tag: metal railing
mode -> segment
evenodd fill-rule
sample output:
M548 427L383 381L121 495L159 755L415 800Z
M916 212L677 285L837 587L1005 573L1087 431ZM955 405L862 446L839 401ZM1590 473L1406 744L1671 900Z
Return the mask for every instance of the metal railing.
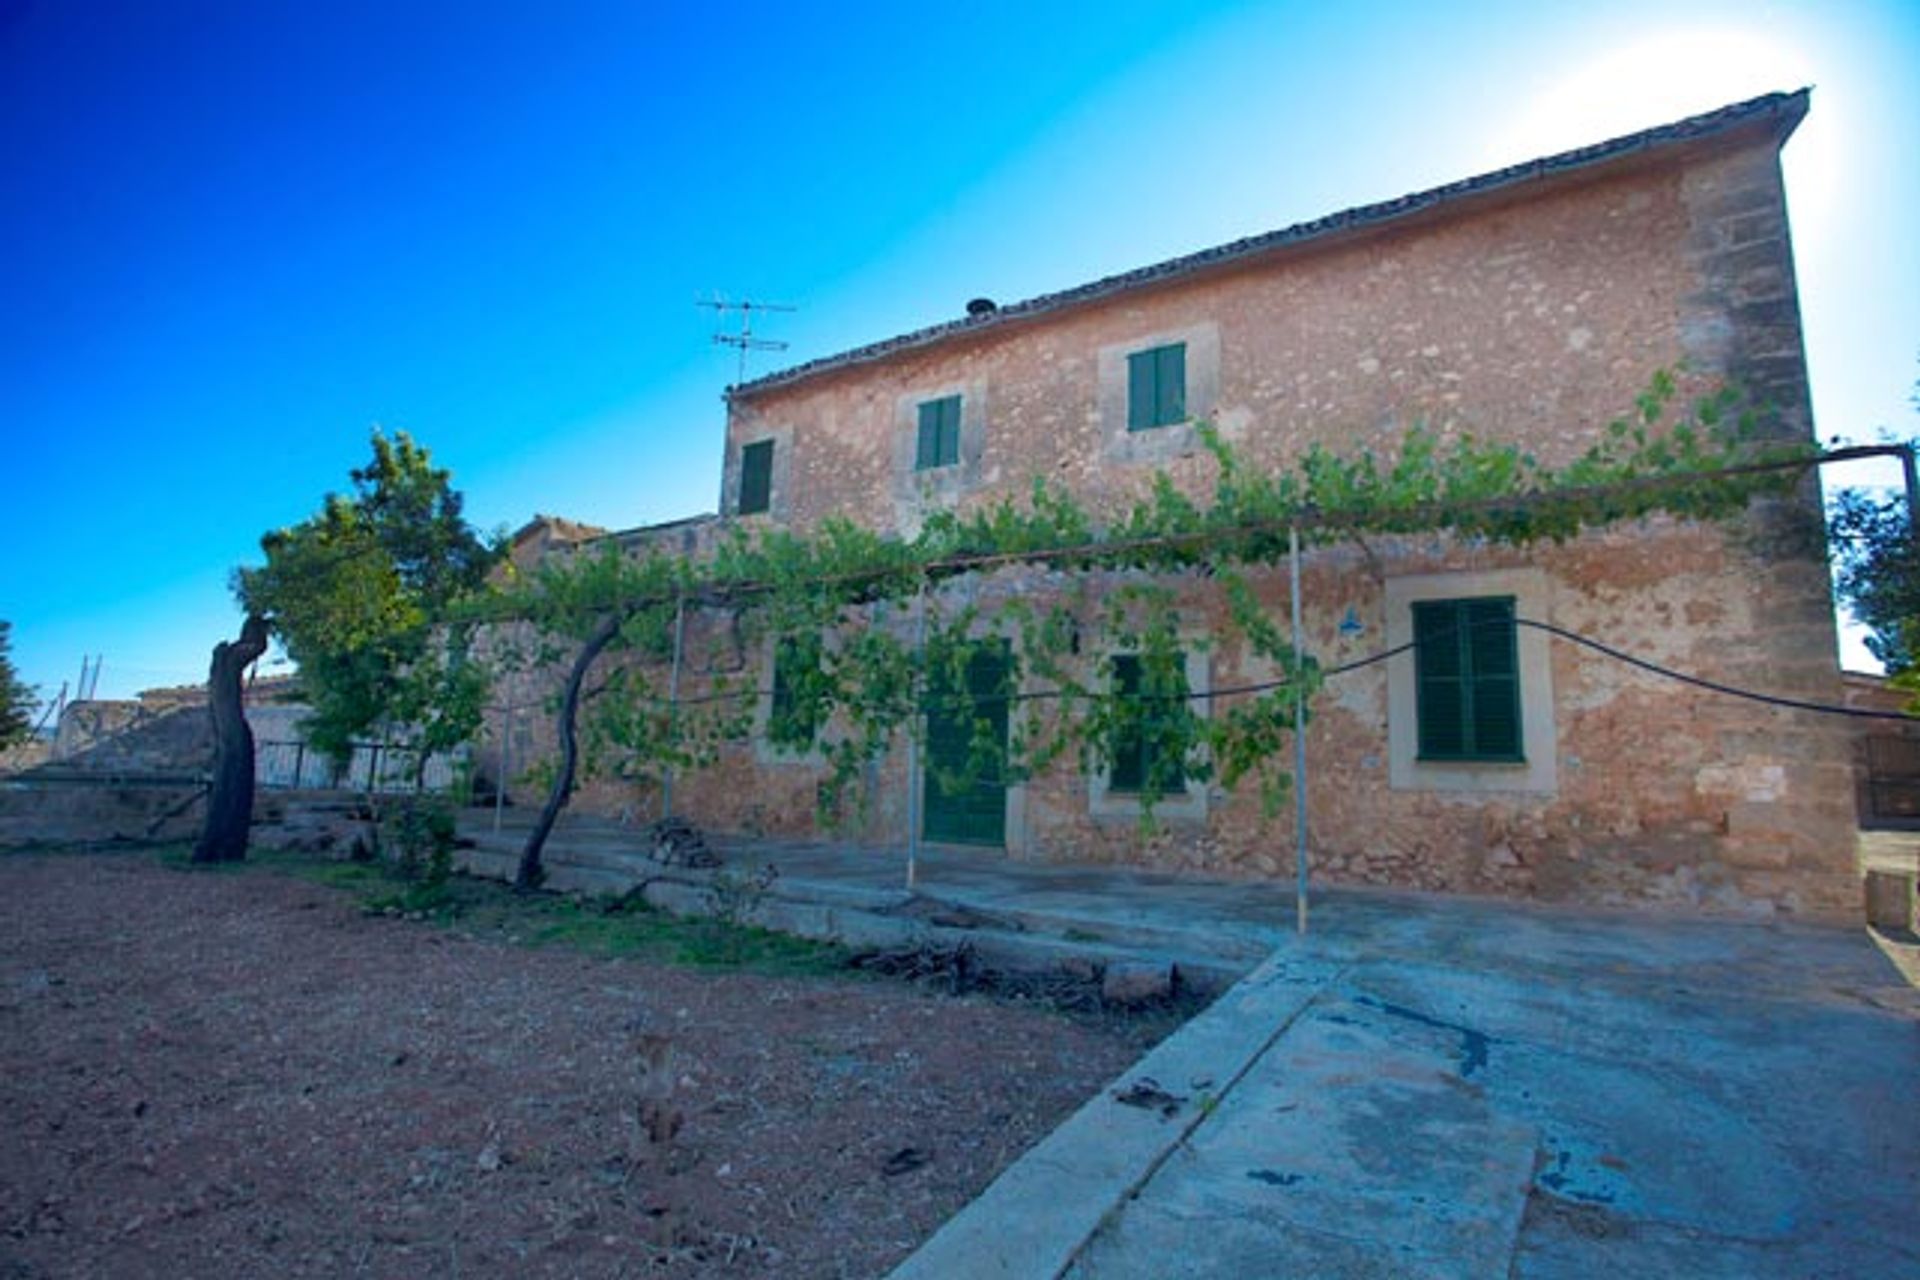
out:
M452 791L463 785L467 770L464 753L429 754L422 763L420 748L399 744L371 742L354 744L349 760L342 764L300 741L260 740L255 743L255 786L270 789L310 789L386 793Z

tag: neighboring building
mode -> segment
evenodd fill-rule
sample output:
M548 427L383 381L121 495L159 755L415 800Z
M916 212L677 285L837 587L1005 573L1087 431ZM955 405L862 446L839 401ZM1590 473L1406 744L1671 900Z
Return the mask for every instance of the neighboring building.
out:
M755 380L730 390L721 520L675 526L688 549L731 521L808 530L834 515L910 536L932 511L1019 497L1046 476L1098 511L1121 509L1162 474L1193 494L1212 481L1194 424L1208 418L1250 463L1286 468L1311 444L1390 451L1413 421L1524 445L1550 464L1581 454L1662 368L1684 367L1695 385L1730 378L1777 409L1776 431L1801 440L1813 431L1778 153L1809 106L1804 92L1766 97L1661 128L1283 230L1003 308L977 304L965 318ZM1444 655L1421 679L1410 656L1341 676L1324 691L1309 737L1312 852L1320 879L1558 899L1835 914L1855 906L1852 737L1844 724L1677 685L1514 623L1542 620L1697 676L1825 704L1842 700L1816 488L1725 527L1645 520L1527 551L1413 537L1313 552L1304 579L1309 649L1334 666L1425 634L1431 652L1462 618L1501 642ZM1258 799L1192 783L1161 806L1162 831L1141 835L1131 760L1091 781L1067 770L927 807L925 833L1040 859L1116 861L1257 875L1291 872L1291 824L1262 820ZM675 809L720 832L810 833L819 762L756 742L675 783ZM906 838L908 784L899 755L874 770L875 806L858 837L894 848ZM1265 673L1224 645L1189 656L1191 688L1232 687ZM737 651L703 633L704 661L759 669L772 715L780 678L772 653ZM648 816L658 799L631 784L595 784L580 804ZM1039 574L960 586L988 608L1007 591L1071 592L1074 585ZM1200 579L1176 584L1198 640L1222 606ZM1288 602L1283 575L1260 586L1280 617Z
M84 700L67 703L62 709L52 747L36 776L170 777L203 779L210 770L215 743L205 684L147 689L131 700ZM348 761L337 765L306 745L302 726L311 712L301 699L297 676L283 675L252 679L245 686L245 715L255 741L256 783L263 788L290 789L411 790L415 780L416 752L386 744L356 744ZM430 758L420 777L428 790L447 791L463 785L467 753L464 749Z

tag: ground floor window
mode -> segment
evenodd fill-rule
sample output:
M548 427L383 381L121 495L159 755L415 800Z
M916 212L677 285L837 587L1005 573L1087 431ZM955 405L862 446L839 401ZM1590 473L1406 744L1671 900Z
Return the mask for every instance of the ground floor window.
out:
M1547 633L1524 623L1554 619L1554 588L1544 570L1527 567L1455 571L1388 577L1384 593L1387 647L1396 654L1388 665L1387 713L1389 785L1408 791L1554 794L1558 789L1558 744L1552 663Z
M1114 735L1107 788L1111 793L1136 795L1146 790L1150 778L1161 793L1178 794L1185 788L1184 747L1186 735L1178 730L1188 711L1184 701L1190 693L1182 654L1171 671L1156 678L1138 654L1121 654L1112 659L1112 691L1121 698L1120 719Z
M1418 747L1421 760L1521 762L1523 758L1517 630L1513 597L1425 600L1411 605L1416 648Z
M812 634L782 636L776 646L772 673L771 702L767 722L767 736L774 745L782 750L803 752L811 749L824 719L819 686L823 654L820 636Z

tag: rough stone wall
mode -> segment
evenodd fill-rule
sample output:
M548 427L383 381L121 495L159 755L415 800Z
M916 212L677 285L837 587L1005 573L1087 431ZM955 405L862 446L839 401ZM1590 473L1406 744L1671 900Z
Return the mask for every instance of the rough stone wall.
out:
M1856 726L1843 720L1730 699L1633 668L1589 648L1551 640L1553 745L1559 775L1553 792L1398 790L1389 779L1389 672L1404 656L1332 678L1317 704L1308 739L1312 869L1319 882L1381 885L1611 904L1650 903L1713 911L1839 915L1858 899L1850 858ZM1800 677L1750 651L1775 600L1763 564L1733 531L1650 520L1558 548L1531 551L1396 544L1322 548L1307 555L1303 588L1308 647L1330 668L1386 649L1385 583L1404 574L1535 569L1545 574L1551 605L1543 621L1678 671L1736 686L1776 690ZM1084 775L1060 768L1021 787L1009 807L1008 852L1041 860L1125 863L1253 876L1290 876L1294 862L1291 812L1268 821L1251 786L1231 795L1213 786L1198 817L1163 810L1156 830L1144 831L1133 810L1095 814ZM725 748L714 765L675 778L675 810L718 832L799 838L817 833L816 788L824 772L815 758L773 754L755 734ZM850 815L838 838L897 850L907 837L908 793L902 750L869 771L866 811ZM684 696L703 697L715 669L745 675L764 688L759 647L742 652L716 618L688 627ZM577 809L644 823L660 813L659 780L603 776L582 786ZM1182 584L1182 627L1198 638L1224 632L1225 605L1207 582ZM1208 654L1208 687L1229 688L1269 678L1273 672L1226 643ZM1275 617L1289 608L1284 573L1275 570L1255 582ZM1029 594L1064 593L1060 583L1016 579Z
M204 772L209 766L213 748L212 726L204 697L198 703L177 699L151 700L144 697L139 701L88 701L71 704L61 718L58 737L47 764L60 770L96 773ZM292 742L299 737L299 726L309 713L305 705L268 702L250 693L245 713L258 745Z
M1856 802L1861 827L1904 830L1920 829L1920 816L1910 817L1906 811L1911 808L1916 787L1904 780L1914 777L1913 763L1920 760L1920 720L1861 719L1854 722L1853 757ZM1861 711L1906 714L1913 695L1892 685L1885 676L1848 672L1842 678L1846 706ZM1879 812L1871 792L1874 771L1872 757L1876 752L1883 757L1882 766L1890 779L1899 778L1886 800L1884 812Z
M0 751L0 777L19 772L44 764L51 758L51 743L44 739L34 739Z
M72 702L61 714L52 755L55 765L92 771L202 770L206 767L212 751L212 734L206 705L164 703L153 705L143 701L97 701Z
M1682 367L1689 387L1733 377L1772 402L1781 434L1803 439L1811 428L1776 147L1770 135L1746 134L1589 174L1524 197L1501 196L1423 223L1368 233L983 332L738 399L729 426L727 493L735 490L740 443L777 440L773 520L805 529L833 513L912 533L929 508L1020 496L1041 475L1108 509L1142 493L1160 471L1195 493L1211 482L1211 464L1188 427L1116 434L1111 380L1117 354L1169 338L1188 341L1190 397L1254 463L1284 467L1309 443L1389 451L1412 421L1525 444L1550 463L1576 457L1663 367ZM1842 914L1853 907L1853 730L1837 719L1766 707L1674 683L1557 638L1551 642L1551 789L1512 789L1494 772L1466 791L1392 785L1390 668L1384 663L1337 678L1320 701L1308 740L1313 863L1320 879L1606 903L1662 903L1702 910ZM1389 582L1431 573L1535 572L1548 622L1669 667L1727 684L1826 703L1842 696L1812 489L1723 528L1650 521L1610 528L1563 546L1514 551L1415 539L1312 553L1303 585L1310 647L1330 666L1386 647ZM1031 781L1010 804L1009 849L1015 856L1136 863L1265 876L1291 873L1291 821L1263 821L1256 796L1207 794L1201 816L1168 818L1153 834L1125 814L1095 816L1084 777L1065 769ZM717 766L675 782L675 809L716 830L793 836L811 833L818 768L747 741L727 748ZM901 482L912 403L957 389L970 398L959 472L931 488ZM878 845L906 839L907 775L900 752L873 770L873 806L849 837ZM658 809L658 781L590 784L580 805L649 819ZM1266 675L1225 646L1210 655L1210 681L1225 686ZM1221 602L1195 584L1185 609L1196 636L1218 630ZM1260 584L1276 615L1288 607L1283 573Z
M1143 492L1158 469L1193 489L1205 483L1209 467L1190 430L1138 433L1131 443L1155 445L1155 456L1115 456L1099 394L1102 351L1217 328L1218 390L1211 412L1222 433L1258 464L1286 465L1309 443L1390 450L1413 421L1527 444L1548 461L1563 461L1584 449L1608 420L1627 412L1655 369L1691 362L1701 381L1727 373L1753 379L1790 414L1786 429L1805 434L1804 371L1788 376L1799 355L1785 227L1770 141L1586 181L1532 199L1279 253L1269 259L1021 322L737 400L729 429L730 472L742 442L777 432L791 436L787 473L776 475L776 518L802 529L833 513L912 530L921 505L899 494L895 435L910 428L897 406L957 386L978 390L986 423L975 482L947 503L1023 496L1036 474L1063 483L1088 501L1115 504ZM1748 184L1772 189L1771 234L1760 228L1769 216Z
M0 847L74 843L174 841L190 838L202 823L204 783L190 778L157 776L117 778L72 771L23 775L0 783Z

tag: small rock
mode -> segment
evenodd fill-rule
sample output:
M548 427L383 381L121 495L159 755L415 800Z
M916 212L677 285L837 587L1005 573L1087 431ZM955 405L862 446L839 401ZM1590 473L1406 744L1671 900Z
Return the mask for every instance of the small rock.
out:
M1099 962L1089 957L1069 956L1058 961L1057 967L1062 975L1075 981L1090 982L1099 980L1101 976L1101 966Z
M1521 858L1509 843L1502 842L1495 845L1488 851L1487 860L1491 866L1503 868L1517 867L1523 864Z
M504 1163L504 1157L497 1143L490 1143L480 1152L476 1162L479 1169L483 1172L491 1173L499 1170Z
M906 1147L894 1153L883 1162L881 1169L883 1176L893 1177L907 1173L925 1166L932 1158L930 1153L916 1147Z
M1176 1115L1187 1100L1184 1096L1171 1094L1150 1077L1142 1077L1112 1095L1115 1101L1127 1106L1160 1112L1164 1119Z
M1121 1005L1136 1005L1170 998L1173 985L1173 968L1169 965L1134 962L1114 962L1107 966L1102 982L1101 995L1105 1002Z

